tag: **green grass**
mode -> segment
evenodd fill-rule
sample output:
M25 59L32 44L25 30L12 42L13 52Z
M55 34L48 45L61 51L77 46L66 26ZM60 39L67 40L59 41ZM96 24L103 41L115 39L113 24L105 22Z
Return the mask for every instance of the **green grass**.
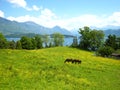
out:
M94 53L81 50L73 48L63 47L55 47L57 48L52 48L36 50L3 50L5 49L0 50L0 90L120 90L120 61L118 60L111 59L99 57L94 56ZM73 58L82 60L82 64L75 64L67 63L65 64L64 62L66 58Z

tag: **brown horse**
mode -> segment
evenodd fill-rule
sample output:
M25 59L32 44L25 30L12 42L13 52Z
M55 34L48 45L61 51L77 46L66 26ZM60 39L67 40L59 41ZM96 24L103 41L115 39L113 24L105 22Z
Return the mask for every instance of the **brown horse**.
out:
M72 62L72 59L66 59L64 62L64 63L68 62Z
M72 59L72 63L74 63L77 64L75 63L81 64L81 60L74 59L73 61Z
M82 61L81 60L73 59L66 59L64 62L64 63L69 62L74 63L77 64L75 63L81 64Z

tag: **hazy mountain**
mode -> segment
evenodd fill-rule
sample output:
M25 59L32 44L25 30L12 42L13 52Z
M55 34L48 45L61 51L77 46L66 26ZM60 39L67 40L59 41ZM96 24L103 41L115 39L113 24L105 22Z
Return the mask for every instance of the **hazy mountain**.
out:
M51 28L49 28L42 26L30 21L28 22L24 22L22 23L14 21L6 20L8 19L2 18L0 16L0 33L1 31L4 35L13 34L28 33L43 34L52 34L56 32L58 32L65 35L71 35L71 32L65 29L61 28L58 26Z
M91 28L90 26L91 29L102 30L104 31L106 37L107 36L111 34L113 35L113 34L117 36L120 36L120 26L109 26L111 27L107 26L106 25L106 29L105 27L103 28L97 28L93 27ZM78 30L72 30L71 32L75 35L79 35Z
M54 28L49 28L42 26L30 21L21 23L19 22L7 20L8 19L2 18L0 16L0 33L1 31L4 35L15 34L24 34L28 33L43 34L52 34L56 32L63 33L61 34L68 35L79 35L78 32L78 30L72 30L71 32L65 29L58 26L52 27ZM102 28L96 29L99 30L103 30L106 36L108 36L110 34L114 34L118 36L120 36L120 26L107 26Z
M120 29L120 26L107 25L108 26L105 26L100 29L105 30L111 29L112 31L112 29L115 30Z
M112 29L115 30L120 29L120 26L106 25L108 26L98 27L92 27L94 26L90 27L91 29L104 30Z
M106 25L108 26L105 26L101 28L92 27L92 29L103 30L105 34L105 36L107 36L111 34L111 35L115 34L113 35L120 36L120 26Z
M72 33L66 29L62 28L58 26L56 26L52 28L52 32L61 32L65 35L72 35Z
M106 29L108 30L104 30L105 35L108 36L108 35L113 34L117 36L120 36L120 29Z
M11 21L3 18L0 18L0 32L4 33L2 34L7 34L20 33L28 33L26 32L30 33L30 31L25 29L26 28L21 27L22 25L22 23L19 23L15 21Z

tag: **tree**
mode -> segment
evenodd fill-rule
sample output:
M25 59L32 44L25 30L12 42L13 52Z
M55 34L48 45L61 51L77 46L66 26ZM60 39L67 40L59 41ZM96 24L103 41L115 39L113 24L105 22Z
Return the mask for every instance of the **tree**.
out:
M63 46L64 38L64 36L62 34L58 33L54 33L53 36L53 40L54 46Z
M49 46L47 47L53 47L54 46L53 43L53 38L49 38Z
M39 49L43 47L42 44L42 40L40 36L41 35L37 35L33 38L35 38L36 44L37 49Z
M48 44L49 40L50 40L48 35L44 35L42 41L43 39L43 41L45 45L45 47L48 47Z
M117 48L117 40L116 35L109 35L105 42L105 45L108 46L109 46L116 50Z
M32 49L36 49L37 47L37 43L34 37L32 38L31 39L32 45Z
M72 47L77 47L78 45L78 41L77 37L74 37L73 40Z
M49 47L52 47L53 46L51 41L49 44Z
M117 41L116 39L117 45L117 49L120 49L120 37L117 37Z
M90 30L92 30L88 27L86 26L82 29L81 27L78 32L80 33L78 34L81 34L79 47L82 49L88 50L90 46Z
M11 49L15 49L16 48L16 44L14 40L7 42L9 43L8 48Z
M99 30L94 30L96 29L92 30L88 27L86 26L82 29L81 27L79 30L79 34L81 35L80 40L79 48L87 50L93 50L94 51L98 49L102 43L104 39L104 35L103 31Z
M103 43L104 38L104 34L103 31L99 30L95 30L95 29L91 31L90 34L90 48L92 51L96 51Z
M28 49L28 50L32 49L32 44L31 39L25 36L21 37L21 40L20 40L22 47L22 49Z
M22 49L22 46L20 41L19 39L16 43L16 49Z
M98 54L99 55L103 57L109 57L114 51L115 50L111 47L107 46L102 46L104 47L100 47L97 52Z
M4 49L7 48L7 41L3 34L1 32L0 35L0 49Z

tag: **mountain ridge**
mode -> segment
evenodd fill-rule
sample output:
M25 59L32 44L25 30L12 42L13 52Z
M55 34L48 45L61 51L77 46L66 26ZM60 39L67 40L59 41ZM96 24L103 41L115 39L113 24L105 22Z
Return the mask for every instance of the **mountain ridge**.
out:
M93 29L98 30L102 30L104 33L106 37L111 34L112 36L114 34L115 35L119 37L120 37L120 27L119 29L120 26L115 26L117 27L113 26L112 28L112 25L109 29L109 27L103 28L90 27L93 31ZM74 30L70 31L75 35L79 35L78 31L80 30L78 29L79 30Z
M0 17L0 32L4 34L4 35L19 34L26 34L31 33L45 35L43 34L48 34L50 35L57 32L62 34L65 35L70 35L77 36L79 35L78 30L72 30L70 31L66 29L62 28L58 26L56 26L52 28L45 27L41 25L37 24L36 23L31 21L23 22L11 21L7 19ZM120 26L114 26L110 25L102 28L91 27L92 29L103 30L105 34L105 36L108 36L110 34L115 34L116 36L120 36Z
M42 34L42 35L45 34L52 34L56 32L66 35L72 35L72 33L66 29L64 29L58 26L56 26L52 28L48 28L41 25L39 25L31 21L23 22L11 21L7 19L0 17L0 32L4 34L5 35L14 34L23 33L21 34L25 33L29 33Z

